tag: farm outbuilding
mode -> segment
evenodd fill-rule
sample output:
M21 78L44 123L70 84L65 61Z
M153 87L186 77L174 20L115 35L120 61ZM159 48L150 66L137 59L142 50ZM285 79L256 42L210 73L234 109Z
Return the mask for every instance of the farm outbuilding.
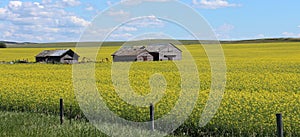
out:
M154 57L154 61L171 60L181 60L182 58L182 51L173 44L172 43L169 43L165 44L151 44L146 47L147 51Z
M144 46L140 46L136 47L124 47L117 51L112 55L113 57L113 61L116 62L124 62L141 61L149 61L153 60L153 56L146 50Z
M80 56L70 49L60 49L58 50L45 50L37 55L36 58L36 62L56 63L66 63L70 64L77 63Z
M144 46L145 45L130 47L123 47L117 51L113 54L112 54L114 63L115 62L121 62L140 61L154 61L173 60L181 60L182 58L182 51L174 45L171 43L167 43L165 44L151 44Z

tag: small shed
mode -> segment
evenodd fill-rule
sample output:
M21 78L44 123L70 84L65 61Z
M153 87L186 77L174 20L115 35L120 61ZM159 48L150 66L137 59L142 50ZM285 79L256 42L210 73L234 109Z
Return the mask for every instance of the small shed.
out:
M70 64L77 63L80 56L70 49L61 49L57 50L45 50L34 57L36 57L36 62L56 63L66 63Z
M182 58L182 51L174 45L171 43L164 43L162 44L153 44L137 46L129 47L123 47L114 53L112 54L114 63L115 62L121 62L140 61L154 61L173 60L181 60Z
M171 60L181 60L182 58L182 50L181 50L174 45L175 44L169 43L165 43L161 44L151 44L146 47L146 50L154 57L154 61Z
M139 47L139 46L137 47L124 47L112 54L114 63L115 62L124 62L141 61L151 61L153 60L153 56L146 50L144 46Z

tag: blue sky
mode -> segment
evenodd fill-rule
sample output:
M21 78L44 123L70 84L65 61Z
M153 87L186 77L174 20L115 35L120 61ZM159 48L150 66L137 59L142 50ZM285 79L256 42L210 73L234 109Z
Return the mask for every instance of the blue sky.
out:
M123 10L109 8L122 0L111 0L107 1L101 0L24 0L20 1L16 0L0 0L0 40L14 41L47 42L55 42L78 41L82 33L87 27L93 23L93 19L99 14L106 10L109 15L117 19L130 20L131 13ZM300 37L300 17L299 10L300 0L294 0L242 0L182 0L181 2L191 7L198 13L210 24L218 39L223 40L233 40L263 38L284 37ZM148 18L140 19L125 25L119 28L114 32L110 36L107 40L129 40L138 37L142 34L152 32L167 35L175 39L193 39L187 32L175 24L161 20L154 16L149 16ZM133 3L146 2L150 2L163 3L171 0L133 0ZM97 33L104 33L105 31L97 29ZM180 14L180 10L176 10L175 14ZM142 8L139 12L143 12Z

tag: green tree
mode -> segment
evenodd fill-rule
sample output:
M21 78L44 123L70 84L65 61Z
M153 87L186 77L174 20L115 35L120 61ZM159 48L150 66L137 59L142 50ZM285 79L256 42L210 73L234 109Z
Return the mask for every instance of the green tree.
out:
M5 43L0 43L0 48L6 48L7 47Z

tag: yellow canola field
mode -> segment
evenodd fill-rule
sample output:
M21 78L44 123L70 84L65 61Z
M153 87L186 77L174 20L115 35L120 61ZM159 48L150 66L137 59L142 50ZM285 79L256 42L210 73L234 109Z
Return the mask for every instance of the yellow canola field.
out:
M286 135L300 136L300 43L269 43L265 44L226 44L222 45L224 50L227 68L227 75L226 88L221 105L216 114L207 126L199 129L210 130L220 133L234 132L249 136L254 135L272 136L276 135L276 124L275 113L282 113L283 117ZM74 94L72 79L72 65L58 64L46 64L35 63L31 64L0 64L0 108L3 110L10 110L40 112L45 113L58 113L58 108L59 98L64 98L67 110L66 114L72 111L72 115L76 115L81 113ZM156 118L162 117L170 111L174 106L180 94L180 75L176 66L173 62L165 61L161 62L138 62L132 64L129 77L131 86L138 95L146 95L151 92L149 83L149 79L153 74L158 73L162 74L166 80L167 86L164 96L156 105ZM109 108L116 114L127 119L134 121L144 121L148 120L148 108L130 105L118 97L118 94L114 92L114 88L111 78L111 62L97 63L95 67L96 83L99 91L105 100ZM200 81L200 88L198 100L191 115L182 128L191 130L197 128L198 123L203 109L207 100L210 88L210 66L204 50L198 45L188 45L187 48L191 53L196 61L198 69ZM11 61L19 59L29 59L29 61L34 61L34 56L46 48L9 48L5 49L0 49L0 61ZM110 58L110 54L120 47L103 47L99 52L98 60L105 58ZM186 97L186 105L194 104Z

